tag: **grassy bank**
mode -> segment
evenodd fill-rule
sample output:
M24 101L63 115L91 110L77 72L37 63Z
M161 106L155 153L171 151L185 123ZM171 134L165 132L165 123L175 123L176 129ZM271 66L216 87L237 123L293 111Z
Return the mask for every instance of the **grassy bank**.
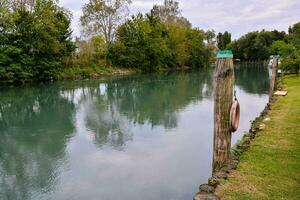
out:
M216 193L223 199L256 199L300 199L300 77L293 76L289 76L284 78L284 88L290 93L285 97L278 97L277 101L272 105L271 110L267 116L271 120L264 120L263 125L264 129L258 132L257 136L251 145L250 149L241 156L241 160L236 171L233 171L229 176L228 180L221 184Z
M60 72L58 74L56 78L56 79L61 80L69 79L73 80L91 78L97 78L102 76L117 75L127 75L137 73L138 71L133 69L129 69L114 67L110 67L107 66L103 67L83 67L85 68L77 67L69 67L64 69Z
M10 80L1 80L0 78L0 84L5 85L19 85L36 83L53 81L66 80L73 80L92 79L96 79L100 77L107 76L120 76L134 74L141 73L139 70L135 69L130 69L117 67L105 66L101 67L96 66L92 67L67 67L61 70L54 75L52 75L52 78L48 80L44 81L42 81L34 79L30 79Z

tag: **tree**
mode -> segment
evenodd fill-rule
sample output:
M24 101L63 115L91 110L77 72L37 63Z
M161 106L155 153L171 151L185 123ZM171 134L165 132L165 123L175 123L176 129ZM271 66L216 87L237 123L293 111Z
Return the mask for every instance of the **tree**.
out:
M171 50L170 52L171 56L169 57L168 64L170 68L176 68L179 66L183 66L187 65L188 55L188 45L186 41L187 39L188 29L174 22L175 23L168 23L166 28L167 28L168 33L167 42L168 46Z
M131 0L89 0L89 2L83 6L83 15L80 19L82 25L84 29L84 32L88 34L88 35L101 34L105 37L105 40L107 44L111 43L113 40L115 35L115 31L117 27L124 18L128 12L128 6L131 2Z
M281 55L282 64L281 67L283 70L288 72L293 73L299 74L300 66L300 21L292 26L289 27L289 34L286 36L284 41L277 41L272 44L271 49L274 52Z
M107 51L107 47L105 41L105 40L102 35L96 35L98 36L94 36L91 40L91 44L94 50L94 55L95 59L100 60L100 59L104 59L107 52L105 51Z
M282 40L280 40L273 42L273 43L270 48L271 52L271 54L276 55L280 55L281 57L285 57L293 53L296 49L292 44L289 44Z
M214 56L213 54L213 50L210 46L206 46L204 43L205 37L205 33L202 31L198 29L190 29L188 32L187 40L188 46L188 53L189 57L187 65L193 67L199 67L197 68L208 66L210 61L211 61Z
M165 26L160 19L154 16L148 15L144 17L141 13L136 16L134 16L124 24L120 26L117 32L117 36L115 44L110 46L110 53L109 58L115 65L130 68L135 68L139 69L143 71L158 71L164 68L166 64L166 61L170 55L170 51L166 43L167 31Z
M162 5L154 5L151 11L151 14L155 16L157 16L165 23L176 23L186 27L191 27L191 22L190 24L189 20L182 16L182 10L180 10L179 6L179 2L172 0L164 0L164 4Z
M227 45L231 43L231 34L229 32L225 31L222 35L222 33L218 33L217 38L217 44L219 49L221 50L225 50L227 47Z
M300 68L300 50L295 50L290 54L282 59L282 66L283 70L294 73L298 76Z
M73 67L80 67L82 68L87 67L100 66L104 65L107 52L107 47L104 39L102 35L98 35L93 37L89 40L84 40L76 39L76 43L77 50L72 56L68 63L68 66Z
M292 44L298 49L300 49L300 22L299 22L295 24L291 27L290 27L289 31L289 35L287 36L288 40L288 42Z
M207 44L211 46L215 46L216 40L215 42L216 35L214 30L207 30L205 33L205 39Z
M20 1L10 0L5 8L5 12L1 13L2 22L0 25L1 34L0 39L0 79L12 81L21 81L29 79L46 80L54 78L56 73L63 65L64 60L71 54L74 49L74 45L70 38L71 34L70 25L70 16L69 12L62 8L53 0L34 0Z
M115 65L119 66L136 68L142 71L156 71L173 68L183 68L187 66L192 67L202 67L207 65L211 59L212 55L211 48L207 47L204 42L205 35L203 30L189 28L181 25L176 22L163 22L160 17L152 13L145 15L140 14L134 16L118 29L115 43L111 44L109 50L109 60Z

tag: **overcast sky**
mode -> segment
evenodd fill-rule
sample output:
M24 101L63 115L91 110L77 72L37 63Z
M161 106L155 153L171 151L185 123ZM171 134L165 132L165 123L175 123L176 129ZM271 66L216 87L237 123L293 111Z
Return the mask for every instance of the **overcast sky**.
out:
M237 38L250 31L260 30L264 28L267 30L272 30L274 29L287 31L288 26L300 21L300 0L221 0L177 0L179 1L183 16L189 19L192 23L194 27L198 27L205 30L209 29L213 29L218 32L228 31L232 33L233 38ZM82 14L81 10L84 4L88 2L88 0L60 0L60 4L71 11L73 15L72 27L74 36L80 36L80 30L79 19ZM162 4L163 0L132 0L133 3L131 4L130 9L132 13L142 12L143 13L148 12L154 4Z

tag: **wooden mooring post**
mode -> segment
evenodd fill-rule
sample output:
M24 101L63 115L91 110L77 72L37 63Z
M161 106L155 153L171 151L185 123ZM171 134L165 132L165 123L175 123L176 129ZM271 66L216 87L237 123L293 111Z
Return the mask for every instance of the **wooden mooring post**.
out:
M271 103L273 94L275 89L276 81L278 66L278 60L274 55L273 59L272 68L272 73L270 83L269 99L269 103Z
M233 98L234 73L233 60L233 55L231 51L220 51L217 56L217 65L215 69L214 76L214 129L213 162L213 173L219 170L226 164L230 157L231 141L230 118L230 109L232 104Z

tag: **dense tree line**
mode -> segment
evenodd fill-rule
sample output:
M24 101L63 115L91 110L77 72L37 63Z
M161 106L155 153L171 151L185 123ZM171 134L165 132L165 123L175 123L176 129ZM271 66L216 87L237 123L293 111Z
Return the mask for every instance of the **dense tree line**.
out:
M218 45L218 49L232 49L235 59L239 59L243 61L257 61L268 60L271 55L280 55L282 62L281 68L287 71L292 72L299 73L300 65L300 21L292 26L289 27L288 33L284 32L285 31L280 32L276 30L272 31L266 31L264 30L260 31L250 32L246 34L238 39L230 43L227 42L225 47L224 36L226 34L219 33L217 37Z
M234 41L229 45L227 47L228 49L232 49L235 58L248 61L249 60L253 61L262 60L267 60L270 56L270 48L273 42L278 40L282 40L285 38L286 34L284 31L280 32L276 30L272 31L267 31L263 30L261 31L249 32L240 38Z
M194 67L202 67L210 62L211 54L211 50L204 45L204 33L197 29L192 29L176 23L170 23L166 24L162 22L160 18L152 14L144 16L140 14L133 17L118 29L116 41L115 43L111 45L109 52L109 58L114 65L137 68L143 71L157 71L170 68L182 68L187 66Z
M205 32L198 29L193 29L190 22L182 16L179 7L178 2L171 0L165 0L163 5L154 5L153 9L147 14L138 14L133 16L123 23L119 25L113 35L114 41L106 41L107 49L106 61L115 66L138 69L142 71L158 71L162 70L189 67L202 67L208 64L212 57L212 52L213 48L208 47L204 42L205 38ZM91 0L84 8L96 7L95 0ZM87 27L83 22L83 26L87 31L91 29L90 24ZM89 12L85 11L84 16L92 16ZM97 17L101 16L101 12L97 10ZM121 1L127 6L128 1ZM101 28L101 24L96 26ZM117 11L118 7L113 10ZM88 20L92 22L95 20ZM97 24L91 23L95 26ZM91 19L95 19L93 16Z
M163 5L154 5L149 13L136 15L129 17L129 6L132 0L90 0L83 7L83 15L80 20L82 27L82 37L72 41L71 36L72 32L70 28L71 12L59 6L57 0L1 0L0 5L0 80L13 82L18 81L34 80L41 81L67 77L77 77L76 75L89 75L109 70L113 67L121 67L140 70L145 72L184 68L189 67L197 68L207 66L213 59L217 49L233 49L234 57L243 60L267 60L271 54L282 54L284 70L295 71L299 65L299 37L299 23L289 28L289 32L269 31L262 30L248 33L240 38L231 42L231 34L227 32L217 34L212 30L205 31L192 27L191 23L182 15L177 0L164 0Z

